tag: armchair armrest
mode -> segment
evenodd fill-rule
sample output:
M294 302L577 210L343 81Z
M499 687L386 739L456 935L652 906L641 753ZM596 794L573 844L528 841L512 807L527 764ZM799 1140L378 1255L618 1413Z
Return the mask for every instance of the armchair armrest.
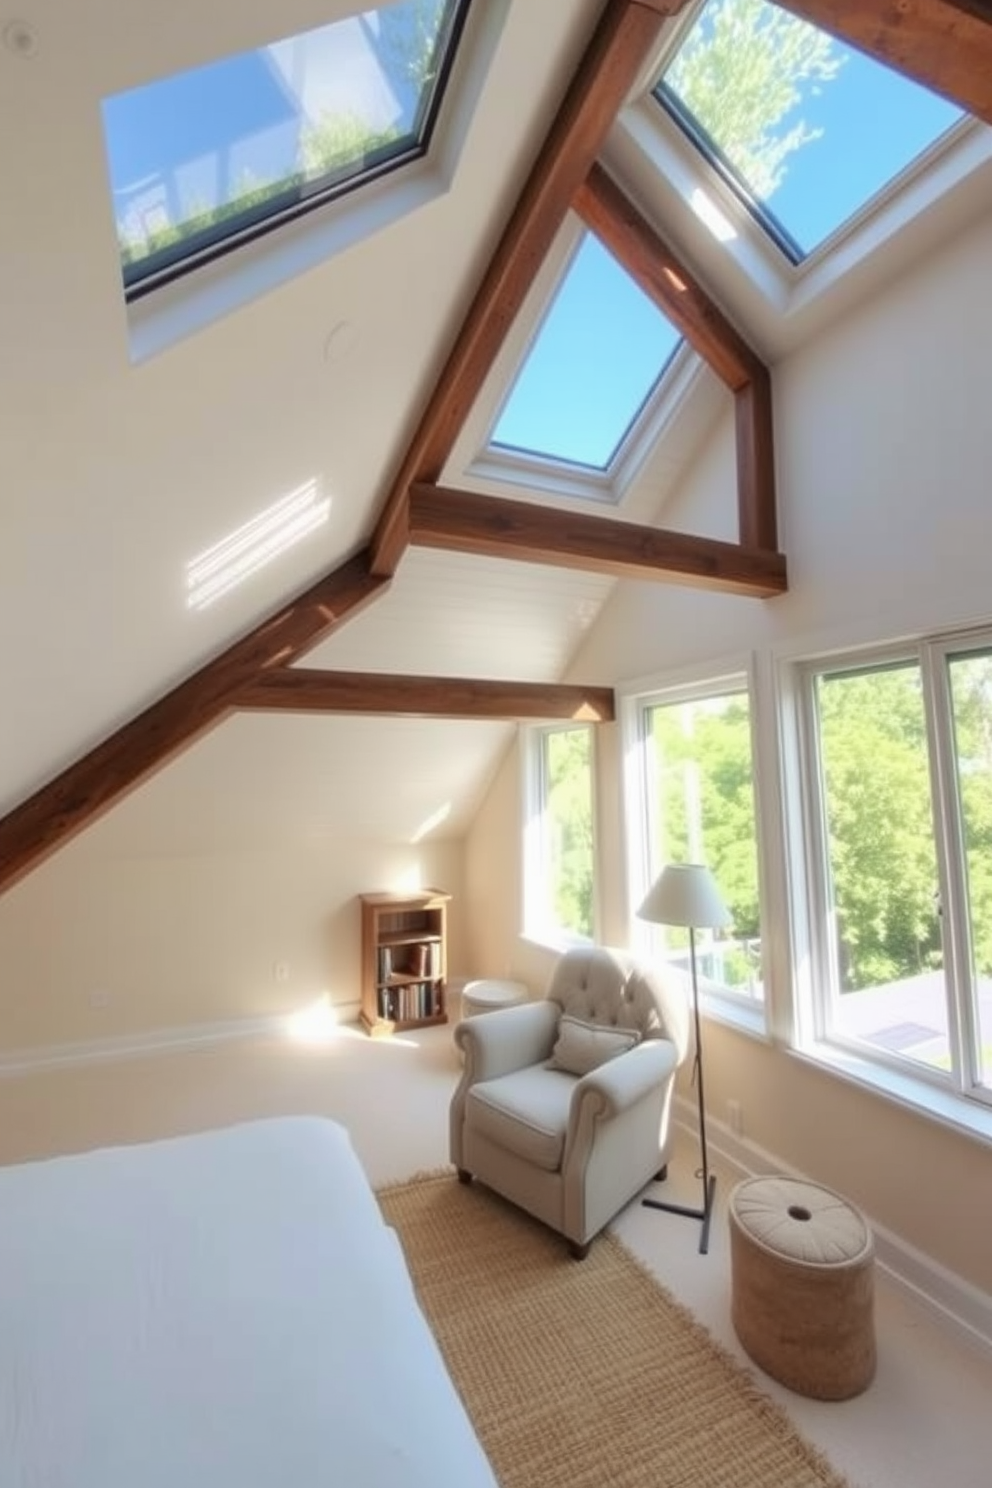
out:
M454 1029L454 1042L465 1054L463 1085L494 1078L549 1058L555 1041L560 1010L557 1004L546 999L502 1009L460 1022Z
M571 1098L562 1167L563 1186L564 1232L581 1244L594 1234L657 1172L666 1158L669 1116L679 1055L677 1044L665 1038L650 1038L578 1079Z
M678 1066L679 1054L676 1045L668 1039L655 1038L642 1042L627 1052L601 1065L581 1078L573 1091L570 1106L572 1122L576 1119L580 1105L592 1101L595 1116L610 1118L633 1106L640 1100L666 1083Z

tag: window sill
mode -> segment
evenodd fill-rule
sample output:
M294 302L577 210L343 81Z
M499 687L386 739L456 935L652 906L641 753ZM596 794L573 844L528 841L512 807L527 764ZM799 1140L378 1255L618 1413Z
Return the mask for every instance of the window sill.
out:
M577 935L570 935L566 932L549 928L544 930L537 929L525 930L521 938L527 944L537 949L557 955L563 955L566 951L592 947L594 943L591 939Z
M817 1043L807 1047L789 1049L791 1055L897 1103L906 1109L983 1143L992 1145L992 1108L903 1072L881 1067L852 1053L830 1045Z
M700 1014L709 1020L726 1025L738 1031L767 1043L770 1039L767 1027L765 1007L761 1004L739 1002L700 990Z

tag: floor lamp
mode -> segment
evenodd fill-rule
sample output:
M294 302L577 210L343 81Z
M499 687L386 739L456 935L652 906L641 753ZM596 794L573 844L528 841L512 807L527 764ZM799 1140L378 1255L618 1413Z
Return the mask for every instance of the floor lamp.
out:
M699 928L717 928L729 924L732 918L724 903L709 868L696 864L668 864L654 883L637 912L638 917L653 923L688 928L689 934L694 1028L694 1077L697 1089L699 1130L702 1158L703 1203L701 1208L687 1207L646 1198L641 1202L647 1206L703 1221L698 1253L707 1253L716 1178L709 1171L706 1136L704 1088L695 943L695 931Z

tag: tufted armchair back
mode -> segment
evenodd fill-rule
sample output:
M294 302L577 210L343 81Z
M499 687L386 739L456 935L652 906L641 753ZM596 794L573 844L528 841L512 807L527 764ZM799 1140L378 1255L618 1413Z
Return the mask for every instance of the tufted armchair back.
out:
M687 1051L689 1040L689 1003L685 979L674 969L656 970L645 967L626 951L606 947L594 946L571 949L562 954L553 973L546 997L560 1006L562 1012L587 1022L637 1030L642 1039L667 1038L675 1044L680 1063Z

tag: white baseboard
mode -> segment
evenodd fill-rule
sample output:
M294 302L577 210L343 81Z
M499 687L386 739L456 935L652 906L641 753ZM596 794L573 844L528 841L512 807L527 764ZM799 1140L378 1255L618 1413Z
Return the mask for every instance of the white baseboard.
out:
M105 1062L176 1051L207 1045L238 1041L246 1038L279 1036L287 1033L288 1018L284 1015L270 1015L265 1017L181 1026L91 1040L80 1040L58 1044L31 1047L0 1053L0 1078L28 1075L55 1068ZM336 1020L342 1024L357 1020L360 1006L357 1002L335 1005Z
M910 1294L943 1322L966 1336L968 1340L992 1354L992 1297L878 1223L866 1209L865 1214L874 1234L876 1262L891 1280ZM766 1150L736 1134L724 1122L707 1117L708 1147L742 1178L778 1173L814 1181ZM695 1103L681 1097L677 1100L675 1115L679 1125L695 1137L698 1131L698 1120Z

